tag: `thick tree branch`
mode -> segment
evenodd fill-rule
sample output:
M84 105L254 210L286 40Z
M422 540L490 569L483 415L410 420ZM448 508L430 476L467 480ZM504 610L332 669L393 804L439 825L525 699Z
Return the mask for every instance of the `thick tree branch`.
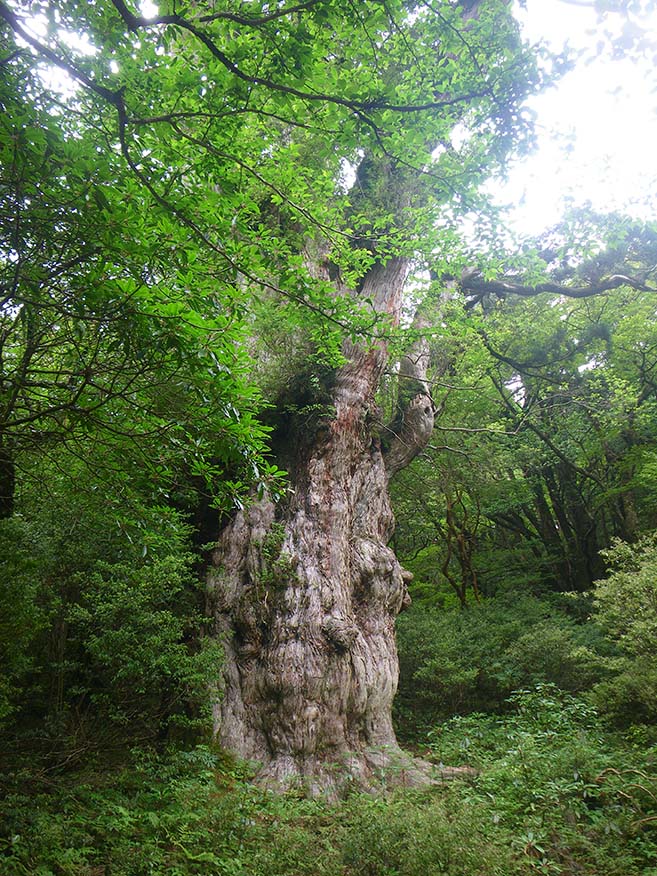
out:
M386 472L390 478L404 468L425 448L433 432L434 420L434 409L430 396L420 393L412 399L404 411L400 427L394 434L385 457Z
M624 286L640 291L657 292L656 288L648 285L641 279L620 274L616 274L588 285L572 286L551 282L545 282L532 285L525 285L518 283L499 280L485 280L476 274L470 274L465 272L460 281L460 286L465 293L471 296L470 308L487 294L503 297L508 294L524 297L531 297L544 293L550 293L576 299L581 299L590 297Z
M426 336L421 334L400 363L400 378L402 378L398 402L398 414L387 430L392 436L385 458L386 470L390 478L405 467L426 447L433 431L436 409L431 396L428 374L430 362L430 352L429 343ZM430 320L419 310L415 318L413 328L421 332L429 326ZM409 392L414 394L408 399Z

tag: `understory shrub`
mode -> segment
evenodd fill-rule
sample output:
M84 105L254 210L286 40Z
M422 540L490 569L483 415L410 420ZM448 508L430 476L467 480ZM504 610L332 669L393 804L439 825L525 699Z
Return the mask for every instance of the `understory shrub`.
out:
M354 794L340 806L254 787L245 769L203 747L187 752L172 752L164 756L135 750L131 763L116 770L88 771L83 775L63 777L56 783L40 781L34 774L0 776L5 794L0 809L0 871L5 876L100 876L315 876L425 876L442 873L451 876L510 876L517 871L506 836L494 822L486 803L465 801L458 787L441 786L377 798L367 794Z
M83 772L53 776L29 767L0 775L0 872L5 876L253 876L533 876L657 876L657 781L654 749L647 761L602 731L595 711L577 699L546 686L516 695L506 718L472 715L449 722L434 737L435 758L476 765L478 774L414 791L400 791L379 797L355 792L339 806L255 787L246 768L204 747L162 754L137 749L123 765L88 764Z
M509 834L511 844L531 872L568 876L573 873L594 876L646 876L657 872L657 746L636 748L607 733L595 709L587 702L548 684L515 693L509 700L510 713L504 716L470 714L447 722L432 735L432 748L435 758L449 764L467 763L479 770L464 800L490 806L495 821Z
M608 662L614 674L611 678L600 681L593 690L593 698L597 706L622 727L642 722L654 725L657 721L657 533L642 537L635 545L618 541L603 554L610 566L610 575L604 580L597 582L595 593L595 619L617 647L618 653Z
M421 876L444 874L448 876L507 876L519 872L502 831L498 830L485 801L469 802L464 799L460 788L450 788L438 793L399 794L387 799L355 798L345 809L343 816L347 822L343 843L343 859L349 876Z
M112 492L102 479L83 469L73 469L64 476L47 471L49 494L45 499L25 491L12 518L0 521L0 747L16 756L26 748L50 761L49 770L75 753L81 758L100 747L130 746L156 737L164 741L174 732L192 742L192 734L207 726L211 707L209 685L217 677L222 653L217 642L203 637L204 590L191 549L191 528L182 512L144 497L121 481Z
M398 640L400 659L400 684L396 707L398 724L404 733L416 736L437 722L458 714L504 710L506 699L514 689L548 682L573 692L589 689L610 671L603 655L610 647L595 625L578 623L549 600L510 592L461 609L454 607L448 610L420 601L399 617Z
M267 876L335 873L335 857L319 829L326 809L321 803L280 796L247 783L245 772L201 746L191 751L171 752L162 757L150 751L134 751L131 763L115 771L93 772L61 780L56 790L44 783L35 795L33 782L26 788L15 775L0 812L3 829L0 838L0 871L7 876L34 874L46 876L96 876L101 873L116 876Z

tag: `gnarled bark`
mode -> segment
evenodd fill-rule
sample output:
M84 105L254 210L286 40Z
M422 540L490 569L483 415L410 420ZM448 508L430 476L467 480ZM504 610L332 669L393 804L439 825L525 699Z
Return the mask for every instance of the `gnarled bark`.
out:
M217 736L224 745L241 756L261 763L260 779L282 785L299 782L312 789L337 794L344 783L372 787L386 774L386 781L413 782L425 777L416 763L398 749L390 711L397 686L398 666L394 629L395 617L409 600L406 574L388 545L394 526L387 481L425 447L432 430L435 410L427 381L429 347L421 340L401 364L400 377L406 400L382 437L374 398L388 357L383 344L366 350L347 343L344 366L337 371L330 393L331 415L309 436L287 435L291 492L285 508L264 499L238 514L220 536L209 581L217 627L227 646L222 699L216 710ZM381 224L362 222L372 205L375 217L392 216L396 235L401 232L407 210L435 196L412 165L378 153L363 156L349 200L359 236L352 245L377 259L355 290L362 300L397 323L409 262L404 258L383 256L380 247L387 245ZM330 251L314 264L335 286L337 295L345 294L337 267L330 265ZM458 2L464 29L480 14L481 0Z
M393 532L394 521L388 494L388 479L425 444L434 418L429 394L416 394L386 455L375 430L375 394L387 356L382 346L367 351L351 346L332 388L333 415L302 447L295 462L288 507L276 507L266 497L238 515L220 536L209 581L217 627L225 642L226 656L222 699L215 714L219 741L241 757L259 762L262 781L285 785L300 781L312 791L338 792L346 782L370 788L387 772L387 779L411 783L421 776L414 762L397 747L390 710L397 686L398 666L394 630L395 617L409 600L406 573L387 544ZM398 311L408 265L401 259L375 266L366 277L364 294L393 315Z

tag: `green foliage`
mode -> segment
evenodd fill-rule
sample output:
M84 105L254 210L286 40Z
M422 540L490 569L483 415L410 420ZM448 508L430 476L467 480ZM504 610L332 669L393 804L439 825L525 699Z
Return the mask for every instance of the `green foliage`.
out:
M533 591L585 589L599 573L598 549L610 533L654 524L654 306L622 290L597 304L498 300L451 302L435 286L437 379L451 463L439 455L417 462L422 489L406 489L398 545L415 556L425 590L449 583L468 607L466 611L414 608L400 622L401 716L421 725L460 711L515 709L505 720L471 715L447 725L434 741L438 757L475 762L483 772L471 786L379 800L355 796L341 810L248 786L242 770L206 750L124 754L135 741L167 742L202 731L220 655L203 633L203 597L188 519L205 503L224 509L280 481L280 471L265 459L268 430L257 422L261 389L281 410L269 418L279 444L314 430L331 414L332 379L350 343L377 345L392 334L384 306L361 295L366 272L395 256L411 258L438 276L476 263L485 279L522 268L535 283L551 272L538 247L505 262L490 234L496 214L485 207L481 184L532 140L522 100L545 76L521 43L507 3L490 0L462 27L463 2L363 4L332 0L275 8L266 3L160 5L161 18L149 22L120 2L35 2L2 4L0 83L0 518L0 720L10 768L3 774L2 867L8 874L216 874L253 876L574 873L633 876L655 866L653 762L638 762L651 728L635 728L632 756L603 734L594 712L580 701L546 686L502 702L514 687L549 681L572 691L590 688L609 712L655 719L653 548L616 548L620 568L598 591L598 617L618 651L594 627L568 615L553 603L513 591L522 582ZM552 273L573 282L575 262L589 280L621 264L653 266L655 237L608 222L608 255L586 240L591 225L575 217L553 246ZM264 541L261 587L270 589L292 573L277 524ZM455 230L455 218L475 209L488 254L469 253ZM47 86L45 63L67 70L75 87ZM39 24L37 37L22 30L22 13Z
M48 610L39 600L40 590L38 578L39 565L21 519L0 520L0 660L3 670L0 679L0 727L11 717L21 694L21 689L37 661L35 645L49 623Z
M657 845L652 828L657 811L656 750L638 753L605 733L594 709L584 701L560 691L553 685L539 685L535 689L516 692L509 700L512 712L503 718L477 715L452 719L434 733L434 755L446 763L466 762L479 768L466 799L490 805L495 822L509 834L512 845L530 873L567 874L575 872L597 876L642 876L657 864Z
M262 455L265 431L253 417L259 403L257 390L247 382L248 358L243 343L242 309L229 282L217 282L218 268L210 250L190 246L189 235L126 168L92 115L85 118L80 105L69 115L31 67L29 55L13 47L9 35L1 34L6 53L0 77L0 151L3 157L0 247L0 453L20 480L29 479L35 458L66 442L93 466L98 442L147 469L163 494L171 492L184 475L197 477L218 504L228 505L255 480L267 480L270 473ZM1 514L11 513L12 494L0 484Z
M490 596L510 587L529 587L533 591L588 591L605 572L600 553L615 535L629 542L655 527L654 456L656 443L654 397L656 321L649 295L622 287L602 294L575 300L552 293L522 297L510 294L450 302L442 314L443 324L435 339L435 400L440 411L434 445L392 484L399 529L395 536L397 551L419 578L442 592L445 583L475 599L477 591ZM657 253L654 223L636 223L618 216L598 217L582 212L569 217L530 252L522 252L497 266L509 283L538 283L542 277L532 275L531 261L542 262L543 278L588 288L612 273L650 278Z
M285 526L274 521L266 534L261 547L262 568L257 585L266 588L286 587L290 580L295 574L294 568L288 553L282 549L285 533ZM263 601L267 601L266 594L263 594Z
M595 687L594 698L600 709L608 713L618 722L624 725L643 721L654 725L657 720L657 538L653 533L632 544L617 541L604 555L611 568L608 578L598 582L595 591L596 618L607 634L618 646L619 651L610 661L615 676Z
M506 876L518 872L509 850L503 843L504 837L494 826L485 805L474 807L457 791L438 795L398 795L385 800L368 800L358 797L345 807L345 815L348 821L343 853L347 873L354 876L423 876L427 874L449 874L453 876Z
M2 707L5 739L30 740L44 756L59 760L61 751L78 749L78 754L137 738L165 737L169 734L207 726L210 703L209 684L216 679L221 657L217 643L200 635L204 621L203 592L190 543L191 529L180 512L158 503L135 487L139 484L116 478L108 482L102 464L95 475L76 459L60 451L48 465L40 465L40 490L22 490L18 509L12 518L0 521L0 599L3 621L3 662Z
M189 641L197 635L203 619L197 608L198 579L192 574L193 554L175 553L176 545L172 545L170 555L152 558L140 566L122 563L96 563L89 572L74 576L71 582L80 595L66 614L70 637L77 647L75 674L76 697L88 696L99 716L132 727L159 719L161 730L171 723L189 722L185 715L200 711L207 718L211 705L208 688L220 673L221 647L215 639L203 638L193 648Z
M611 572L605 580L598 582L595 593L595 603L598 620L628 654L635 657L639 655L650 656L656 652L657 646L657 537L654 533L633 544L616 541L613 547L603 553L610 566Z
M341 865L327 826L328 809L324 804L284 797L248 785L247 775L201 747L190 751L157 756L147 751L135 751L129 765L102 776L92 773L74 782L63 782L55 795L45 788L30 800L23 789L13 787L3 814L2 847L4 870L6 874L53 873L90 876L101 868L119 876L217 874L221 876L295 876L336 873Z
M446 610L418 600L398 620L398 640L401 676L396 708L401 731L414 733L454 714L502 710L507 696L520 686L549 682L569 691L586 691L609 672L602 654L611 649L596 628L578 623L550 601L510 591L507 595L482 600L463 610L456 606Z
M535 874L598 876L646 876L657 862L654 832L657 753L641 754L604 732L594 710L580 700L546 685L513 695L507 717L473 715L446 723L434 736L432 747L435 759L477 766L476 776L418 791L397 792L380 798L355 793L340 805L279 794L252 786L245 768L202 747L162 754L136 749L122 766L99 763L81 773L61 776L40 775L27 766L0 776L0 853L7 876L35 873L92 876L103 869L119 876L217 874L234 876L424 876L429 873L457 876L531 876Z

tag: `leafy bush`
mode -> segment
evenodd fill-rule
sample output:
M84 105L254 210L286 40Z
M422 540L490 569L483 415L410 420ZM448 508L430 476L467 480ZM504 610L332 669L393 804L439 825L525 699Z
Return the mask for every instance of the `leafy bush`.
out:
M505 709L505 700L514 689L549 681L566 690L577 691L588 689L608 672L601 654L605 649L605 644L598 630L591 625L579 624L549 600L515 593L508 593L470 606L465 610L454 608L448 611L426 604L414 604L398 620L398 638L400 658L400 687L397 704L398 723L414 734L454 714Z
M597 582L595 593L595 610L596 620L618 647L618 654L607 661L615 676L599 683L592 694L599 708L623 725L642 722L657 723L657 534L651 534L633 545L618 541L604 555L612 568L608 579Z
M217 640L207 638L191 643L203 620L196 609L194 597L199 585L192 571L194 556L175 552L139 565L97 563L91 572L77 576L78 599L68 610L71 643L77 645L77 663L74 674L75 696L89 698L98 716L122 725L139 724L143 729L162 730L168 723L193 724L190 710L195 707L208 717L211 704L210 683L217 678L220 670L221 650Z
M30 674L34 672L38 664L36 643L48 626L49 612L44 600L40 598L40 589L38 575L38 563L32 550L25 523L21 518L0 520L0 663L2 670L0 677L0 727L14 716L23 695L22 691Z
M639 753L606 733L594 708L583 700L563 692L552 685L540 685L533 689L516 692L510 699L511 713L505 716L476 715L454 718L433 733L433 755L446 763L469 763L479 770L466 799L491 806L494 820L508 833L512 846L531 872L551 874L590 874L594 876L645 876L657 862L657 839L651 829L657 821L657 749Z
M479 802L475 805L467 803L456 790L439 794L398 795L391 798L369 800L357 797L345 811L347 822L343 847L343 857L349 876L425 876L429 874L448 874L452 876L510 876L517 871L505 842L506 837L497 829L485 804Z
M121 477L106 483L103 473L92 473L61 452L58 458L61 468L42 466L42 486L48 491L47 498L24 488L16 515L0 522L0 653L3 677L0 683L0 727L5 735L1 745L13 751L26 744L59 762L66 761L73 750L83 754L102 745L128 744L157 736L163 740L175 723L189 728L207 721L210 706L209 683L216 678L221 655L217 642L202 637L204 592L190 550L190 528L180 512L155 502Z

